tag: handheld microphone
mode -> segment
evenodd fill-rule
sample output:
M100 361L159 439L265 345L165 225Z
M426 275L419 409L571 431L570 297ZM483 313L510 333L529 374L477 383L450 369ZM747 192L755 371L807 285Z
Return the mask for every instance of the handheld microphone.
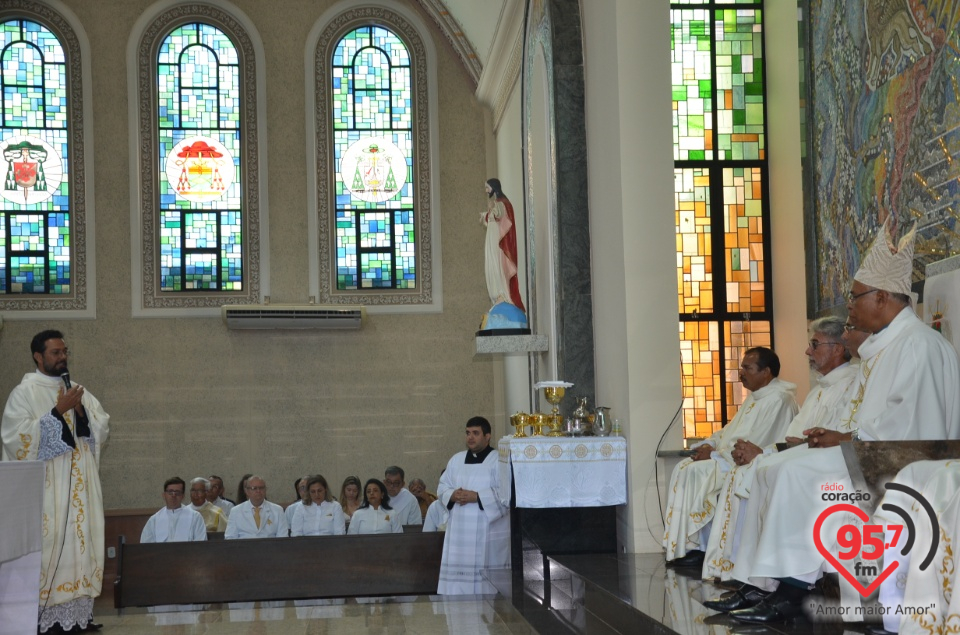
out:
M65 372L61 374L61 379L62 379L67 390L71 389L72 385L70 379L69 372Z

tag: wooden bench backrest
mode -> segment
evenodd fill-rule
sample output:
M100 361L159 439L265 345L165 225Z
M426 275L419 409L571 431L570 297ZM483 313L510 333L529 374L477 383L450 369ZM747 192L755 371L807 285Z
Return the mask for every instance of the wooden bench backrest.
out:
M435 594L438 584L444 534L440 532L233 540L148 544L124 544L121 537L119 569L114 589L115 608L166 604L209 603L393 595Z

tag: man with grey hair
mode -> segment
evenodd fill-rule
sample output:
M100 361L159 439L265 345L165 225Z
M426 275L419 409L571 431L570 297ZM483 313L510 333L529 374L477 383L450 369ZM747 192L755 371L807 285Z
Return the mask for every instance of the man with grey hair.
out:
M810 324L808 345L805 352L811 369L817 374L817 379L800 410L788 427L781 443L803 452L803 431L816 426L822 426L832 429L841 424L840 415L852 397L860 359L849 362L868 333L856 331L846 332L844 319L833 316L816 319ZM730 579L733 567L734 546L739 543L746 504L745 500L749 498L756 470L760 466L767 466L794 454L787 452L778 453L776 444L761 447L747 440L738 439L732 453L737 466L726 474L719 498L718 509L708 542L702 575L706 579L718 578L725 581ZM742 598L735 592L725 599L709 601L704 605L713 610L731 610L729 604L741 604ZM750 588L742 591L760 597Z
M196 477L190 481L190 487L189 494L191 502L190 507L195 511L199 513L203 519L207 532L225 532L227 525L227 518L220 508L214 505L207 500L207 494L211 487L210 481L202 477Z
M732 611L730 615L744 623L766 623L783 621L801 614L803 599L823 572L833 568L816 547L811 531L815 520L830 504L821 495L827 486L834 491L855 491L838 443L847 440L875 440L898 441L954 439L960 436L960 372L956 350L937 332L923 323L911 308L914 226L899 242L891 235L888 217L862 262L847 296L849 319L852 326L872 333L859 348L862 361L858 372L856 397L850 401L835 431L819 425L805 431L808 445L817 451L796 453L798 457L758 470L745 517L744 527L735 557L734 579L772 593L753 606ZM820 535L836 535L841 514L832 514L824 524Z

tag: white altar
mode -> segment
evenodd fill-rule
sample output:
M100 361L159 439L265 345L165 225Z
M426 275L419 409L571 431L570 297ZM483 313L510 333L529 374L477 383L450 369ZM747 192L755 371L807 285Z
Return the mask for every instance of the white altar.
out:
M498 442L501 488L501 494L509 504L511 481L515 481L517 508L558 508L612 506L625 504L627 500L626 471L626 440L622 437L538 437L518 438L506 435Z
M0 515L0 634L19 634L36 632L38 620L42 539L41 532L45 470L43 461L12 461L0 463L0 507L3 511Z

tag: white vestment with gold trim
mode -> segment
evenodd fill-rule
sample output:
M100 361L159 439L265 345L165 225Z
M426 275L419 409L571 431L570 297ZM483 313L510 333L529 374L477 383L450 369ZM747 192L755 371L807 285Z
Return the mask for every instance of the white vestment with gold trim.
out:
M769 384L748 395L735 417L730 423L703 442L714 448L710 459L697 461L688 458L678 464L671 475L663 542L667 560L683 557L689 550L702 549L699 533L713 519L722 476L735 465L731 453L737 439L745 439L762 446L770 445L781 439L798 410L795 398L796 385L774 378Z
M703 577L729 580L732 576L734 550L739 541L742 518L743 500L749 497L757 467L779 459L774 445L770 445L748 464L736 467L724 475L718 499L717 511L710 533L704 562ZM851 390L855 385L860 360L853 363L845 363L820 378L805 400L799 412L789 425L784 437L803 437L803 431L813 427L835 429L840 423L840 418L852 397Z
M101 594L104 561L104 515L100 480L98 470L100 453L109 433L109 416L90 392L83 393L82 404L88 418L91 436L78 439L74 433L74 449L61 440L61 423L51 413L64 386L60 378L35 372L26 374L8 398L0 427L2 438L2 460L44 460L45 476L42 529L42 558L40 588L40 628L44 631L57 622L66 630L77 625L86 626L92 618L93 599ZM75 433L75 412L69 411L63 417L71 431Z

